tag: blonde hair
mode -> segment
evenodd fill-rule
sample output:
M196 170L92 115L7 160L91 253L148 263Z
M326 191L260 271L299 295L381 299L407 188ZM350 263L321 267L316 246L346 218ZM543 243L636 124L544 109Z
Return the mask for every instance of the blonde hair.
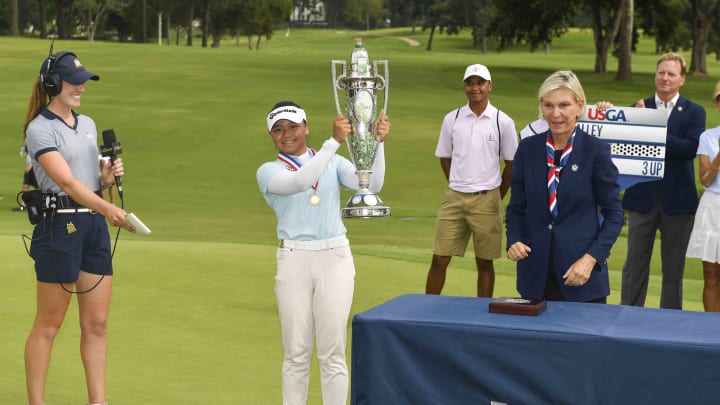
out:
M656 67L660 65L663 61L675 61L679 63L681 68L681 75L684 76L686 75L686 64L685 60L683 56L677 53L673 52L669 52L661 55L657 62Z
M40 112L43 109L48 105L49 97L39 76L35 81L31 97L28 106L23 126L23 139L25 139L27 135L27 129L30 123Z
M550 75L539 88L538 97L539 102L542 102L546 94L552 91L562 88L566 88L572 92L577 102L580 102L586 100L583 88L577 76L571 70L560 70Z
M718 81L713 91L713 102L716 103L720 97L720 81Z

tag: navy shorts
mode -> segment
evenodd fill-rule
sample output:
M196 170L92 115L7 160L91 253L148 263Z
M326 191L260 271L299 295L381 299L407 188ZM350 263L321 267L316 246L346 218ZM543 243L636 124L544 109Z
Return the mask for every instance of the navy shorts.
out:
M110 237L106 220L102 215L88 213L66 214L52 214L48 213L47 217L35 226L30 249L30 253L35 262L35 270L38 281L52 283L73 283L77 281L80 271L101 275L113 275L110 244Z

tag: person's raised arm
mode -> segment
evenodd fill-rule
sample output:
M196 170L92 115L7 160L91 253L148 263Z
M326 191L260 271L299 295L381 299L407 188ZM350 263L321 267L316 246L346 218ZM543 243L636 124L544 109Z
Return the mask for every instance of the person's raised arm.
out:
M275 194L286 195L294 194L306 190L311 187L319 180L331 159L352 129L350 121L341 114L334 118L333 123L333 133L331 137L323 143L322 148L317 151L316 155L296 171L280 171L274 174L268 185L268 191Z

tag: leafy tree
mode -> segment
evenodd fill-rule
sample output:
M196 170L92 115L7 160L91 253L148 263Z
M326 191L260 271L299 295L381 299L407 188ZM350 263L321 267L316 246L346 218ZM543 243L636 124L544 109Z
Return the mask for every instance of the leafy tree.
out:
M206 49L209 33L210 15L210 11L214 4L211 0L204 0L203 8L204 10L202 22L202 35L201 46Z
M259 6L256 10L257 14L254 16L256 20L256 27L258 27L257 38L255 49L259 50L261 38L264 36L268 40L272 37L273 33L279 24L286 23L293 10L293 0L255 0Z
M377 21L385 12L383 5L383 0L348 0L346 8L343 15L344 17L344 21L351 26L364 27L365 30L369 30L377 27Z
M423 21L426 15L427 10L433 2L432 0L385 0L385 5L390 15L392 26L411 26L411 33L415 35L418 22Z
M93 42L98 28L103 26L105 19L109 12L116 10L127 5L127 2L122 0L77 0L76 2L81 19L86 27L87 33L88 41Z
M709 38L708 45L708 52L714 52L716 60L720 60L720 24L713 24ZM720 21L720 9L716 9L713 14L714 21Z
M624 0L586 0L585 7L589 8L591 17L595 50L595 65L594 72L603 74L607 72L607 63L609 50L617 37L623 17L622 8L622 4Z
M140 25L141 29L140 30L140 43L144 43L148 42L147 26L148 22L147 15L147 0L140 0L140 12L141 18Z
M19 36L19 7L18 0L10 0L10 14L9 35L14 36Z
M24 29L32 28L33 33L36 28L41 27L38 17L38 3L44 4L47 0L10 0L6 1L0 1L0 34L15 36L23 35Z
M4 34L8 34L10 16L9 5L5 2L0 2L0 33Z
M126 42L131 40L137 42L143 42L142 33L144 29L143 13L144 13L142 0L123 0L114 7L108 10L107 23L105 28L116 31L119 42Z
M632 77L632 57L633 35L634 29L633 24L634 4L634 0L622 0L620 14L621 18L620 39L620 44L618 60L618 69L615 80L630 80Z
M185 15L185 20L187 21L186 30L187 30L186 35L186 46L192 46L193 40L193 22L195 18L195 10L196 0L187 0L187 7Z
M480 46L482 54L487 52L487 39L490 34L491 21L495 19L498 14L498 12L494 1L487 1L474 11L473 18L471 22L473 43L474 48Z
M426 50L432 50L432 43L435 32L439 25L441 28L449 17L450 4L448 0L442 0L444 1L439 1L432 4L427 8L423 25L423 30L430 30Z
M345 9L348 0L324 0L326 7L326 18L328 22L329 27L333 28L337 28L343 25L343 10Z
M163 39L169 44L171 43L171 35L172 21L175 21L173 14L175 9L179 7L180 2L168 0L149 0L146 9L146 13L152 17L157 17L155 18L151 18L152 21L162 20L162 32L158 34L161 38L159 41ZM148 22L148 29L150 27L151 22Z
M641 29L644 35L654 38L656 46L655 53L661 53L671 51L676 52L682 49L690 49L692 40L691 26L689 24L691 12L690 7L686 0L635 0L637 22L636 26Z
M437 30L441 33L445 32L449 35L456 35L464 28L471 28L474 23L473 17L476 10L483 4L484 0L443 0L429 3L425 15L425 21L423 25L423 30L429 29L430 33L426 50L431 50L434 33Z
M54 0L56 20L56 33L59 38L64 39L68 39L72 37L73 33L73 21L76 11L74 0Z
M281 23L287 22L293 10L294 4L292 0L250 0L243 2L244 6L241 12L241 19L239 23L240 30L248 36L248 48L252 50L251 40L253 35L257 36L255 45L255 49L259 50L261 40L263 36L268 40L271 38L274 31Z
M221 0L216 2L213 9L210 13L209 26L209 31L212 38L212 48L218 48L223 35L229 32L236 33L243 9L242 4L243 0Z
M180 36L183 31L186 35L190 35L192 31L191 23L193 19L191 16L188 20L188 10L191 6L192 0L159 0L155 6L156 12L162 12L165 17L166 15L166 22L165 26L167 30L168 42L169 44L171 42L170 33L171 26L175 28L175 44L180 45Z
M542 47L548 52L553 37L558 37L565 33L570 25L571 19L575 15L577 1L567 0L499 0L494 3L497 10L495 19L490 25L489 31L494 33L499 43L499 49L503 49L516 44L527 44L532 51Z
M707 47L709 39L708 37L713 25L718 22L712 18L718 14L719 0L691 0L693 20L693 40L692 53L689 72L694 75L707 75L707 66L706 61Z
M255 13L255 4L250 1L243 1L240 15L240 19L238 22L238 35L243 34L247 36L248 49L252 51L252 36L256 34L259 30L256 26L253 16Z
M397 26L414 26L415 18L414 20L414 15L416 7L416 2L412 0L407 1L401 0L386 0L385 5L389 12L392 25Z
M176 17L180 12L183 17L187 15L187 6L191 0L112 0L116 2L116 6L108 17L108 28L116 29L120 41L123 42L131 39L136 42L145 43L149 41L148 29L153 33L157 22L157 17L161 12L169 18L174 13ZM175 21L185 20L179 18Z
M47 20L46 15L47 9L45 0L39 0L38 3L39 22L40 32L40 38L47 38L47 29L46 22Z

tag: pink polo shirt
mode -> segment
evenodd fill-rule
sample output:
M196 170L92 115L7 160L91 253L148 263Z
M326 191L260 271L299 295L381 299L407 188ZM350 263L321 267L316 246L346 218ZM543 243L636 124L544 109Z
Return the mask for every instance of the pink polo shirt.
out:
M458 110L451 111L444 117L435 154L438 158L452 158L449 182L449 187L455 191L464 192L474 192L498 188L502 182L500 167L500 160L513 161L518 142L514 121L507 115L488 103L486 109L480 116L476 116L467 104ZM498 123L500 130L498 134Z

